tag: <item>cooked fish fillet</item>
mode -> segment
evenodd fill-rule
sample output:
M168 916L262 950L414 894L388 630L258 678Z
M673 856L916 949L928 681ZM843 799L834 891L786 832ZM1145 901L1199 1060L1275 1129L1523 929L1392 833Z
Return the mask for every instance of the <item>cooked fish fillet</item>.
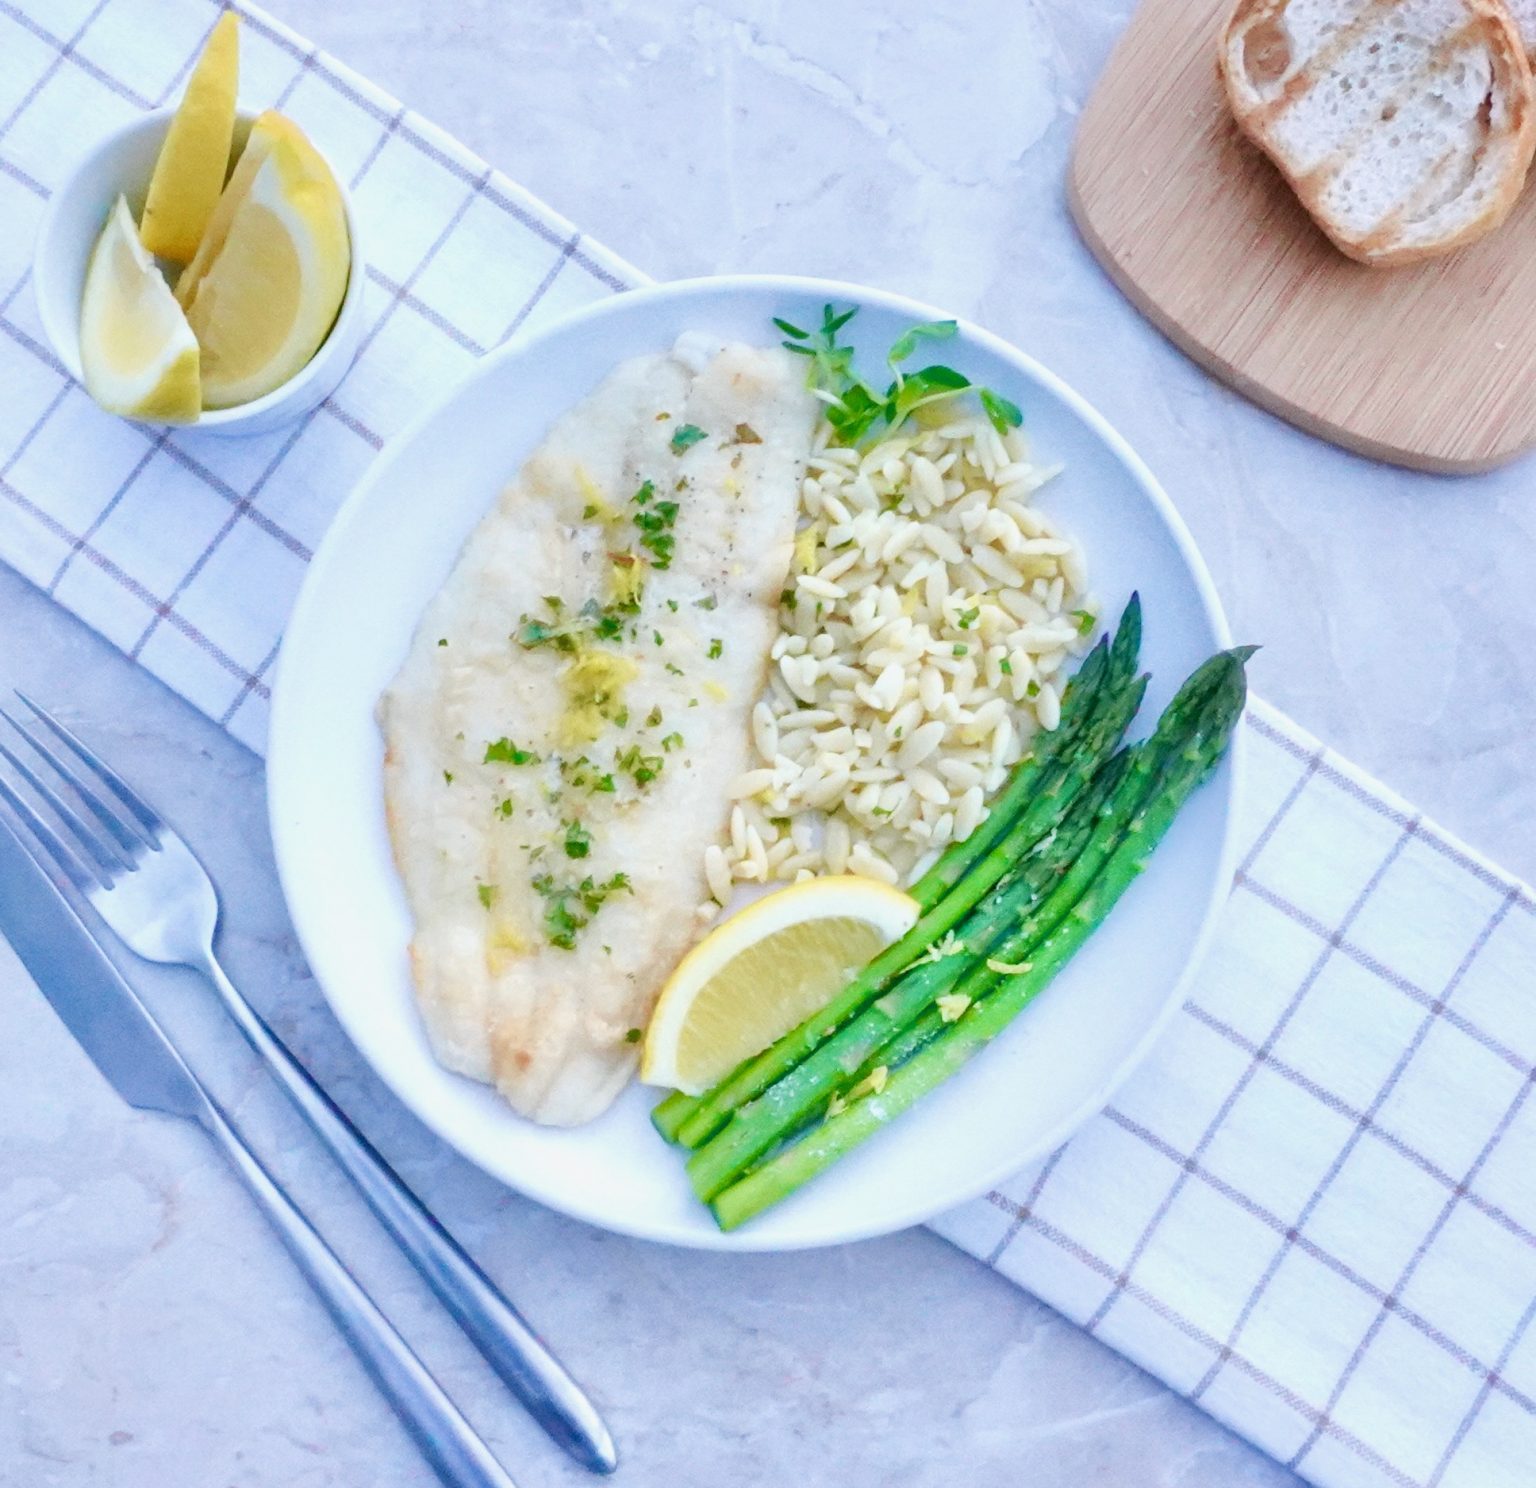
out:
M793 544L797 499L817 412L799 367L788 354L736 345L702 352L681 344L674 354L625 362L580 406L561 418L468 541L448 582L426 612L406 662L379 707L386 740L385 793L394 850L415 922L411 953L420 1008L440 1062L494 1085L519 1112L547 1125L575 1125L601 1114L632 1075L640 1036L664 979L699 930L696 907L708 898L701 861L729 815L728 785L749 766L750 711L762 687Z

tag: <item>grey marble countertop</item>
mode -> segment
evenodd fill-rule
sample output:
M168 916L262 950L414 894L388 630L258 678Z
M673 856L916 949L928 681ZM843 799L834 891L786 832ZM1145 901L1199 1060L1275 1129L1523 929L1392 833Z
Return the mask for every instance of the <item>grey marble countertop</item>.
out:
M658 278L744 269L822 273L899 289L983 320L1083 389L1146 457L1191 523L1240 637L1264 642L1255 681L1270 699L1517 873L1536 874L1536 753L1528 724L1536 685L1536 524L1530 463L1468 481L1412 476L1331 450L1249 407L1168 348L1117 296L1073 235L1062 205L1064 166L1077 113L1129 11L1114 0L934 0L923 8L802 0L615 0L267 0L275 13L396 93ZM254 999L431 1205L532 1315L609 1411L631 1484L1030 1483L1035 1488L1269 1488L1296 1481L1097 1343L925 1231L819 1254L738 1258L671 1251L598 1233L525 1202L443 1152L385 1093L334 1026L300 960L272 874L259 763L10 574L0 571L0 684L28 686L82 719L203 850L225 890L227 959ZM253 1211L193 1130L126 1110L94 1074L0 945L0 1481L27 1486L370 1488L425 1483L426 1471ZM196 985L168 974L145 979L152 1000L260 1146L528 1487L582 1480L509 1403L376 1233Z

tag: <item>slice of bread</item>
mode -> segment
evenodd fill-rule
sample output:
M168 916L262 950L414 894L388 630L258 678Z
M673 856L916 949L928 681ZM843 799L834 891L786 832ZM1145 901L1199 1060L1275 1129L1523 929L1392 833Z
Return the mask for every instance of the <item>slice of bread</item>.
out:
M1234 114L1242 130L1274 161L1325 233L1348 256L1372 265L1402 264L1441 254L1481 236L1503 220L1522 187L1536 141L1536 96L1523 44L1504 0L1238 0L1221 39L1220 66Z

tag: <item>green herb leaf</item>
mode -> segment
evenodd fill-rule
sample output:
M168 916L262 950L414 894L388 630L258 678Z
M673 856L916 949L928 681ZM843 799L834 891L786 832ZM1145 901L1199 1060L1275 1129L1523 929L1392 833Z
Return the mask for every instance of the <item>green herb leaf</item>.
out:
M772 324L785 334L797 340L802 341L807 339L811 333L781 318L773 317Z
M717 637L711 639L708 647L707 654L708 659L719 659L723 654L723 643L722 639Z
M477 885L477 896L483 908L490 909L499 894L499 887L493 884L481 883Z
M894 367L911 357L915 352L920 339L945 340L952 338L957 332L959 323L952 319L914 325L910 328L892 344L886 360Z
M503 737L487 745L483 763L507 763L517 766L522 766L539 763L541 758L533 751L520 748L509 738Z
M983 408L997 433L1001 436L1006 434L1010 428L1019 428L1023 422L1023 413L1018 405L987 388L981 388L978 394Z
M971 381L950 367L934 365L919 370L906 377L893 387L889 396L888 418L893 427L902 423L920 407L952 396L971 387Z
M689 448L708 437L702 429L690 423L680 426L673 434L669 442L672 452L679 456Z
M564 823L564 836L563 845L566 856L573 859L585 858L589 855L591 840L590 832L577 821L573 820Z
M632 1027L626 1031L625 1038L626 1042L632 1044L636 1044L640 1042L643 1036L643 1032L640 1028Z

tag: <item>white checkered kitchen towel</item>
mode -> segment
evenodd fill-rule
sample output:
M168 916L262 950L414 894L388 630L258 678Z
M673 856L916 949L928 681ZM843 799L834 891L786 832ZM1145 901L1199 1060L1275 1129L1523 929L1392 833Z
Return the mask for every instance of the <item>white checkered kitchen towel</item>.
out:
M1245 859L1218 943L1186 1006L1153 1059L1105 1112L1044 1164L936 1226L1318 1484L1528 1488L1536 1474L1536 1108L1536 904L1528 891L1491 868L1261 704L1251 713ZM368 241L369 325L360 362L322 410L293 428L248 442L150 433L101 415L52 359L35 320L26 272L35 225L61 170L111 124L174 97L217 14L217 0L0 0L0 556L257 750L263 744L269 668L303 568L346 489L412 410L511 333L643 278L386 95L246 6L241 79L251 102L279 104L316 137L350 182Z

